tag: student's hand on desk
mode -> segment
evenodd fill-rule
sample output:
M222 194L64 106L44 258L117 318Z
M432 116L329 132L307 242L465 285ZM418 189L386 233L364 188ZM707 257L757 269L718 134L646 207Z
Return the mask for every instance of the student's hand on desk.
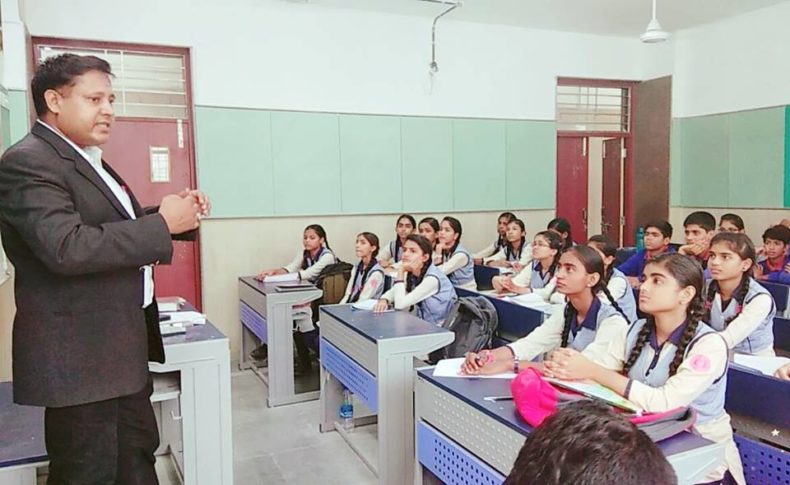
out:
M189 197L182 197L179 195L174 194L163 197L159 207L159 213L164 219L170 234L181 234L198 228L200 223L200 207L196 199Z
M587 379L591 378L595 370L595 364L593 363L579 352L573 349L567 348L561 348L552 352L548 360L544 362L544 375L551 377L562 379Z
M277 268L279 269L273 269L261 271L255 278L259 281L264 281L266 277L275 275L279 275L286 274L285 270L281 268Z
M518 294L525 294L532 293L532 289L529 287L524 287L516 284L510 279L505 282L503 282L503 286L507 291Z
M383 299L379 299L373 309L374 313L380 313L388 310L389 308L389 303L387 300Z
M483 350L479 353L470 352L466 354L464 362L461 367L461 373L465 375L484 375L497 374L512 371L514 367L513 357L503 358L496 358L493 352L487 350Z
M780 379L786 380L790 380L790 364L787 364L777 369L774 375L776 377Z

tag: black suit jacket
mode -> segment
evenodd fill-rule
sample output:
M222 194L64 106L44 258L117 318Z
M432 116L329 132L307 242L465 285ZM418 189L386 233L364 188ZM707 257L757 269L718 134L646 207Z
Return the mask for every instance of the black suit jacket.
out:
M173 248L171 238L164 219L157 212L146 213L129 191L137 219L131 219L115 196L88 162L63 139L37 122L29 134L5 152L0 161L0 230L7 255L16 268L15 293L17 310L13 330L13 378L15 403L57 407L94 402L135 393L144 387L147 379L149 359L164 362L164 354L155 303L143 310L143 281L140 267L149 264L171 262ZM126 188L120 177L105 163L105 168Z

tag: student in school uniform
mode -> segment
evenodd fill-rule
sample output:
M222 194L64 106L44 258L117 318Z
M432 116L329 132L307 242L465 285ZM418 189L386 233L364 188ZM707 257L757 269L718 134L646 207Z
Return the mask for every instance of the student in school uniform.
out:
M535 235L532 245L532 262L515 276L495 276L492 281L493 288L500 293L508 292L522 294L530 293L535 290L546 287L554 276L561 255L563 242L559 234L553 231L547 230Z
M696 211L688 215L684 221L685 240L685 244L678 249L678 253L693 257L702 265L703 269L707 268L708 251L710 246L710 241L716 233L716 221L713 215L705 211Z
M363 232L357 235L355 247L356 254L360 259L359 263L355 266L353 274L348 283L345 294L339 304L353 303L373 299L378 299L384 291L384 272L376 258L379 250L379 239L375 234L368 232Z
M644 239L644 249L639 250L620 265L617 269L626 276L631 286L638 287L640 283L644 268L647 262L660 254L676 252L670 245L673 232L673 228L669 222L664 220L656 220L647 223L645 226Z
M761 281L765 281L790 285L790 256L788 253L788 246L790 243L790 228L783 225L776 225L766 230L763 235L763 245L765 257L756 268L756 278Z
M476 264L485 264L487 260L497 254L504 246L506 242L506 237L507 227L509 223L517 218L512 212L504 212L497 218L497 238L492 241L493 242L473 255L475 265Z
M454 285L460 288L476 291L477 287L474 275L474 264L472 255L461 245L462 227L458 219L448 216L442 220L435 250L434 262L440 271L444 273Z
M259 281L266 281L267 276L281 275L291 273L298 273L299 279L311 282L315 282L323 269L337 262L335 255L329 246L326 233L323 227L317 224L311 224L306 227L303 234L303 250L297 253L293 260L284 267L261 271L256 277ZM294 340L297 352L297 360L298 366L294 372L298 375L304 375L309 373L312 366L307 342L317 340L317 330L310 319L300 319L298 328L294 334ZM258 360L267 357L267 348L265 344L252 351L251 356Z
M448 277L433 264L431 243L425 238L419 235L409 235L404 244L403 261L397 275L394 279L392 288L383 295L374 308L376 312L386 311L391 305L394 309L408 311L413 308L417 317L440 326L444 322L457 298L455 290Z
M519 219L515 219L507 225L506 240L505 245L497 254L490 258L486 264L493 267L510 268L517 273L523 270L532 260L532 249L531 244L527 243L525 226L523 221Z
M435 217L426 217L418 222L418 234L428 239L434 249L438 241L438 236L440 229L440 223Z
M629 324L637 320L637 306L633 291L627 277L618 269L614 267L617 248L609 239L602 235L595 235L590 237L587 244L594 249L598 251L604 263L605 271L604 280L609 293L619 305L629 322ZM602 294L598 297L604 299L605 295Z
M560 217L551 220L547 226L547 230L551 230L557 232L561 237L563 245L561 250L566 250L575 245L573 240L570 222L564 218Z
M609 295L604 282L604 264L598 252L587 246L575 246L562 254L557 275L557 290L568 298L563 312L556 312L528 335L510 344L496 349L467 354L462 370L465 374L492 374L522 369L528 366L542 368L541 364L531 362L536 358L558 348L569 347L581 352L592 346L605 346L611 337L628 328L628 321L614 299ZM598 297L599 293L607 294L610 304L605 306Z
M545 375L563 379L589 379L611 389L649 412L661 412L689 405L698 415L693 430L704 438L725 445L725 458L705 480L711 483L733 480L744 485L743 469L734 440L729 416L724 409L728 361L728 347L723 336L701 321L705 312L703 295L704 279L702 268L693 258L677 254L664 254L649 262L645 268L645 279L641 287L639 302L640 310L649 316L628 327L619 327L609 335L605 345L592 345L583 353L570 349L561 349L553 353L543 367Z
M773 327L776 310L772 295L752 277L756 258L754 245L746 234L728 233L719 233L711 242L708 264L712 279L708 283L705 295L706 316L704 320L715 330L721 333L729 348L737 353L764 356L775 356L773 345Z
M379 262L383 268L387 268L401 261L403 249L403 245L408 235L414 234L416 227L416 223L414 217L408 214L401 214L397 220L396 225L396 238L381 249L379 256Z
M725 232L738 233L745 234L745 226L744 222L742 218L736 214L732 213L727 213L722 215L719 222L719 232Z

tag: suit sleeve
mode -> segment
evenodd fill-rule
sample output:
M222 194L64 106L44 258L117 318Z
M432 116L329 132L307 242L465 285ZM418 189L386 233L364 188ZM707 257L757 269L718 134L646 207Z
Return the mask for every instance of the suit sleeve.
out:
M198 230L196 229L189 231L183 233L171 235L171 239L177 241L197 241ZM147 215L157 214L159 210L159 206L152 206L143 208L143 212Z
M96 226L85 224L74 206L73 199L58 171L21 151L16 151L5 155L0 164L0 213L5 221L18 232L30 249L52 273L64 275L81 275L142 266L159 262L167 263L171 262L173 249L170 235L164 220L159 214L146 215L137 219L106 223Z

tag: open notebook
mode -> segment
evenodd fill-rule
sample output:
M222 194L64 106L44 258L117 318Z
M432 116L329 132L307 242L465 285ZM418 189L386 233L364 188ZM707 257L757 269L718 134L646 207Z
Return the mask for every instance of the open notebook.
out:
M628 411L636 413L642 413L643 409L610 389L597 383L586 381L571 381L552 378L544 377L545 380L559 387L576 392L585 396L603 401L609 404Z

